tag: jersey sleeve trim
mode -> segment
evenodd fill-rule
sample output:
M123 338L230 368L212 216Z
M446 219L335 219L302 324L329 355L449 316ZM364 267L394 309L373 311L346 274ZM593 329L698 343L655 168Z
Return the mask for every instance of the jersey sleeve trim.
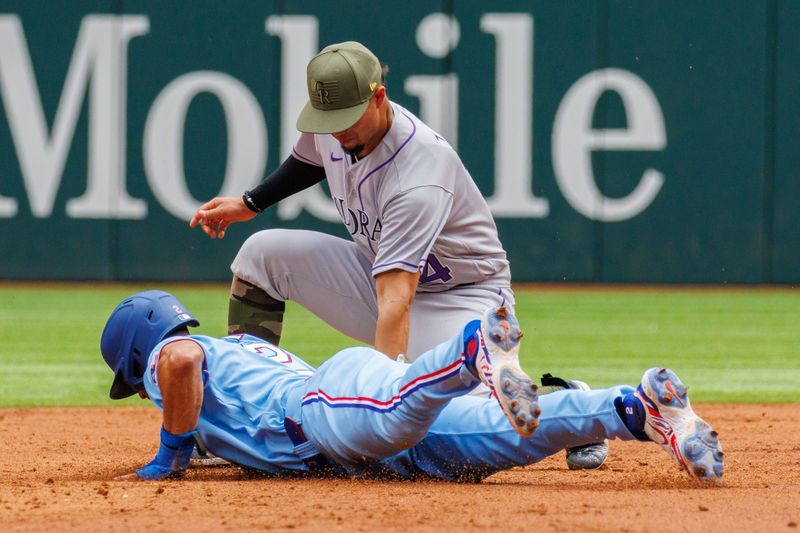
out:
M413 272L418 271L421 265L415 265L411 263L404 261L391 261L393 262L384 263L377 265L373 266L372 270L373 274L379 273L387 270L391 270L400 267L408 267L406 268L399 268L402 270L407 270Z
M319 164L298 153L294 147L292 150L292 155L297 159L308 164L312 165L316 167L321 167L323 166Z

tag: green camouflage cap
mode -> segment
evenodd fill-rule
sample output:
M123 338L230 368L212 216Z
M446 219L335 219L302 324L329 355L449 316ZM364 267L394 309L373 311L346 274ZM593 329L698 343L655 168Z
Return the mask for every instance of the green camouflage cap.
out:
M357 122L368 106L369 100L381 83L381 66L376 56L360 43L352 41L328 45L308 63L307 78L309 100L299 115L297 122L297 129L302 132L323 134L344 131Z

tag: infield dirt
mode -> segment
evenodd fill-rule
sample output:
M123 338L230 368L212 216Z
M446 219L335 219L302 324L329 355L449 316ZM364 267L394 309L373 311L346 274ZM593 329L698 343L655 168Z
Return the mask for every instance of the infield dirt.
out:
M610 459L600 471L569 472L561 454L532 466L503 472L477 484L397 481L252 479L236 467L191 468L184 480L160 482L112 482L115 475L129 472L147 462L156 451L161 414L154 408L23 409L0 410L0 430L3 446L0 476L0 529L7 531L242 531L246 530L399 531L469 530L608 531L796 531L800 522L800 418L797 405L705 405L694 406L719 432L726 452L726 475L722 487L706 488L691 480L655 444L612 441Z

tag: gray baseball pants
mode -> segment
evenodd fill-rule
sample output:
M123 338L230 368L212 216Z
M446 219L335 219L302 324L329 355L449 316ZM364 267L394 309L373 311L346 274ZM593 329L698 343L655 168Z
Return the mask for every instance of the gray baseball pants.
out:
M354 242L319 232L300 230L270 229L253 234L241 247L231 267L234 275L262 289L271 297L280 301L292 300L302 305L337 330L363 343L373 345L378 311L377 307L375 282L371 272L372 264L359 250ZM486 309L506 303L514 306L514 297L510 287L500 287L490 280L479 284L457 287L441 292L418 292L411 307L409 340L407 358L412 361L420 354L449 339L469 321L481 317Z

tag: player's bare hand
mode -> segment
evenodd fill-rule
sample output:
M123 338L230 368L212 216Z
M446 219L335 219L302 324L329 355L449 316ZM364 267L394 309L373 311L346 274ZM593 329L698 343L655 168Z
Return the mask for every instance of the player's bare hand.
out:
M200 206L193 216L189 223L190 227L193 228L199 225L203 232L211 238L223 238L228 227L233 223L251 220L257 215L247 207L241 197L217 197Z

